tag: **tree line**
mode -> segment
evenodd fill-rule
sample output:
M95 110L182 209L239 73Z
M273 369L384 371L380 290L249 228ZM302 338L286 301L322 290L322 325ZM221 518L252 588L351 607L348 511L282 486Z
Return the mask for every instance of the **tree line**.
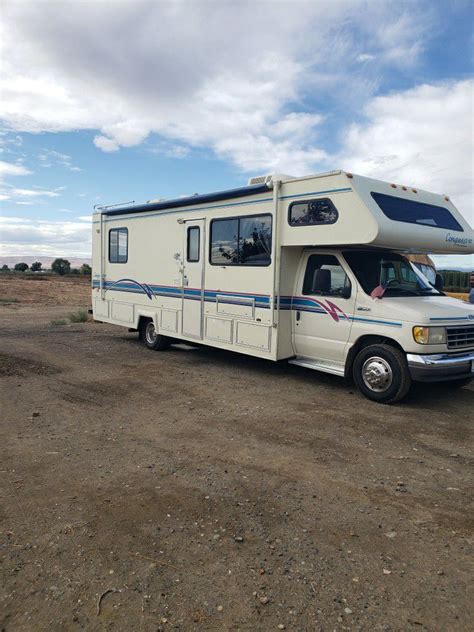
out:
M439 272L443 278L444 289L448 291L459 292L469 292L470 284L470 273L457 270L440 270Z
M70 263L67 259L61 258L56 258L51 265L52 272L62 276L68 274L77 274L87 276L91 276L92 271L91 266L85 263L79 268L72 268ZM32 272L44 272L43 265L40 261L35 261L30 266L24 262L20 262L14 265L11 270L8 265L4 264L1 268L1 272L8 272L12 271L17 272L25 272L29 270Z

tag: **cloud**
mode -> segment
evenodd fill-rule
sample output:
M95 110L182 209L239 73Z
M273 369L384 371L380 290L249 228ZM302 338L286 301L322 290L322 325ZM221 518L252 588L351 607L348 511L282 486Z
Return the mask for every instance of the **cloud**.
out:
M29 204L28 200L34 199L36 201L40 198L55 198L61 196L60 191L65 187L60 187L54 190L49 190L38 188L31 189L11 187L5 187L0 193L1 197L0 199L9 200L14 203L21 204Z
M0 232L2 236L2 242L0 246L0 255L5 256L11 256L28 254L42 256L55 256L63 255L83 257L89 257L91 250L91 227L89 221L56 221L29 219L12 216L10 217L0 217Z
M118 151L120 147L117 141L111 138L105 136L99 135L94 137L94 145L98 148L107 153Z
M49 168L54 165L58 165L64 167L70 171L77 172L83 171L82 169L73 164L71 156L49 149L43 149L37 156L40 162L40 165L44 168Z
M375 55L367 53L362 53L358 55L356 59L360 62L371 61L375 59Z
M359 101L377 89L379 70L384 66L402 69L416 64L423 52L423 43L429 32L430 8L424 1L416 7L382 1L374 5L363 0L314 2L289 3L260 3L154 2L138 0L111 4L107 2L69 2L65 3L3 2L5 72L1 87L0 116L11 130L27 132L97 130L93 144L102 151L110 152L142 143L152 132L180 148L209 148L244 171L282 170L297 174L309 171L326 156L320 140L323 117L311 102L316 94L321 105L339 99L357 109ZM369 55L363 44L370 37L375 67L365 72L359 58Z
M16 164L3 161L0 161L0 177L9 176L23 176L28 175L32 173L31 171L20 164Z
M374 98L368 102L364 110L364 121L350 125L343 133L343 148L336 159L342 168L361 174L408 185L412 185L435 192L449 194L455 204L473 226L474 222L473 159L472 139L473 135L473 99L474 81L465 80L434 85L422 85L412 89Z

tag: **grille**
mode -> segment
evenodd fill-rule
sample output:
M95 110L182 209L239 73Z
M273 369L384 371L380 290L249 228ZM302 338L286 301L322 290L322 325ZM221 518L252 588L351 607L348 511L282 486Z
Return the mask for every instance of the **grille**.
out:
M469 347L474 346L474 325L468 326L447 328L447 346L451 349Z

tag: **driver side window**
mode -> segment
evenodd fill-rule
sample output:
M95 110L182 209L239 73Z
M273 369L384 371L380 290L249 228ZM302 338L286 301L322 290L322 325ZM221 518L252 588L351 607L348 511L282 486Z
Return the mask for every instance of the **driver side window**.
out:
M303 295L309 295L328 296L345 298L349 298L351 293L351 284L349 279L337 258L333 255L324 255L316 254L310 256L308 260L303 283Z

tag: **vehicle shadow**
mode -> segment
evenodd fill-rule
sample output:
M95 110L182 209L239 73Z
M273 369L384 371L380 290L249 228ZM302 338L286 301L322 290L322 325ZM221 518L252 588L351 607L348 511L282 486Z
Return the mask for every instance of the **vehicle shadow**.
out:
M236 369L239 373L264 375L276 380L296 380L301 384L309 385L315 387L319 385L350 395L357 394L362 398L352 380L290 364L285 360L274 362L265 359L199 344L192 344L179 342L172 345L166 354L187 354L186 362L191 367L203 369L207 366L215 368L230 369ZM474 405L474 384L457 390L447 383L414 383L410 392L404 400L395 405L400 406L406 406L425 409L435 404L445 406L455 398L456 402L470 406ZM123 340L132 342L131 338L123 336ZM154 354L149 350L143 349L144 353ZM133 343L139 344L138 340L133 339Z

